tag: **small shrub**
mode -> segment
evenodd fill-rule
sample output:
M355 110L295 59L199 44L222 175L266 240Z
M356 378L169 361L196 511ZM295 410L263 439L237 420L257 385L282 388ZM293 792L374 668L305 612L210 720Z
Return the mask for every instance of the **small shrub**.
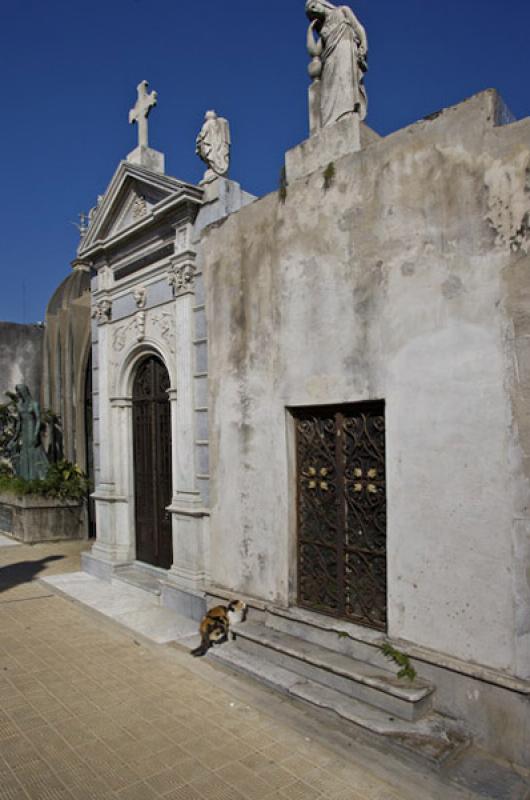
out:
M287 198L288 188L288 184L287 180L286 169L283 165L280 175L279 183L278 192L279 199L282 204L285 204Z
M381 646L381 650L385 658L394 662L400 669L398 673L398 678L403 679L407 679L413 683L418 674L411 664L409 656L393 647L390 643L386 642Z
M326 168L323 174L324 182L324 190L327 191L333 186L335 180L336 172L335 166L333 162L330 162Z
M89 484L87 478L78 466L67 461L63 460L50 465L45 479L29 481L16 476L0 473L0 490L18 496L26 496L30 495L76 501L84 499L89 489Z

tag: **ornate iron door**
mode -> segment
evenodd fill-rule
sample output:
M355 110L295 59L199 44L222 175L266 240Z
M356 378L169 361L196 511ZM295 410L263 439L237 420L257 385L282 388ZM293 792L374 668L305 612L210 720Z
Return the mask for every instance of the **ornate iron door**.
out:
M171 440L170 406L167 391L171 385L167 369L158 358L151 356L141 363L136 374L133 390L133 428L137 559L154 566L170 569L173 560L171 520L165 508L170 505L172 494Z
M298 556L298 601L301 606L376 629L385 630L387 619L385 426L384 402L304 409L296 412L297 454Z

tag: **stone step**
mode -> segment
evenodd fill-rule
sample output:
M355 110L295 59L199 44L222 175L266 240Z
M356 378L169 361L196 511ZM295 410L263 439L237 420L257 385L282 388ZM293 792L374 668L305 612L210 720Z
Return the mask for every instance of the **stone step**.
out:
M376 736L378 741L386 746L396 747L414 757L439 765L468 746L469 742L453 722L433 712L421 720L413 722L401 719L319 683L305 679L292 671L240 649L237 640L212 649L209 657L229 668L252 677L271 688L309 704L314 708L330 712L364 732Z
M388 663L381 653L381 646L386 640L385 635L381 632L364 628L362 630L348 622L296 607L284 608L268 607L265 617L265 623L268 627L313 643L350 657L369 663L378 668L384 668Z
M126 565L128 566L118 567L114 573L112 579L112 583L119 582L124 583L155 596L160 598L161 592L161 578L149 570L136 565Z
M431 709L431 700L434 689L431 685L419 680L412 683L399 679L392 672L349 657L296 637L268 628L264 624L247 622L234 627L239 648L255 656L260 657L289 670L313 682L318 683L406 720L413 721L425 715Z

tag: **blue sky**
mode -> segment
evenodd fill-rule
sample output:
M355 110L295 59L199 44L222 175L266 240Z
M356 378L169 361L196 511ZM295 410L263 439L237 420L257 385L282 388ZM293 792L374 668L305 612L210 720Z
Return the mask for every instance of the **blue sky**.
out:
M167 173L188 181L198 181L204 169L194 153L194 141L206 109L214 108L231 121L233 143L232 176L251 192L262 195L276 188L285 150L307 137L307 66L304 0L104 0L52 0L48 2L0 0L0 66L3 77L0 137L3 182L0 197L0 265L1 275L0 320L33 322L43 319L48 298L69 271L79 238L73 223L80 211L87 211L107 186L119 162L136 144L136 130L128 125L128 111L135 101L137 83L146 78L159 95L159 104L150 117L150 144L165 153ZM529 0L400 0L359 0L350 4L368 30L371 67L366 81L370 103L368 124L384 135L486 88L497 87L518 118L530 115L528 35L530 16Z

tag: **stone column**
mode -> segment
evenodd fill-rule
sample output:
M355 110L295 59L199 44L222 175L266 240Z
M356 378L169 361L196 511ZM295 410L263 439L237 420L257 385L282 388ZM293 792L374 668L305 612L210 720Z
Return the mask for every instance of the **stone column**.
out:
M114 455L121 452L119 446L119 430L117 433L114 418L115 414L110 397L111 380L109 323L112 315L112 303L108 297L104 297L96 302L93 311L93 316L98 326L98 358L99 370L98 375L99 419L99 460L100 468L99 479L95 490L97 538L90 554L85 554L83 558L83 566L85 570L104 578L110 578L114 565L130 560L131 550L129 543L125 543L118 532L124 528L118 504L124 505L126 498L116 492Z
M173 433L173 495L172 504L168 509L172 514L174 562L171 571L171 577L181 588L198 589L205 580L205 551L204 518L209 513L203 508L200 491L197 486L195 461L193 341L194 337L193 322L195 267L193 261L176 259L168 276L175 296L174 309L175 313L177 386L169 390Z

